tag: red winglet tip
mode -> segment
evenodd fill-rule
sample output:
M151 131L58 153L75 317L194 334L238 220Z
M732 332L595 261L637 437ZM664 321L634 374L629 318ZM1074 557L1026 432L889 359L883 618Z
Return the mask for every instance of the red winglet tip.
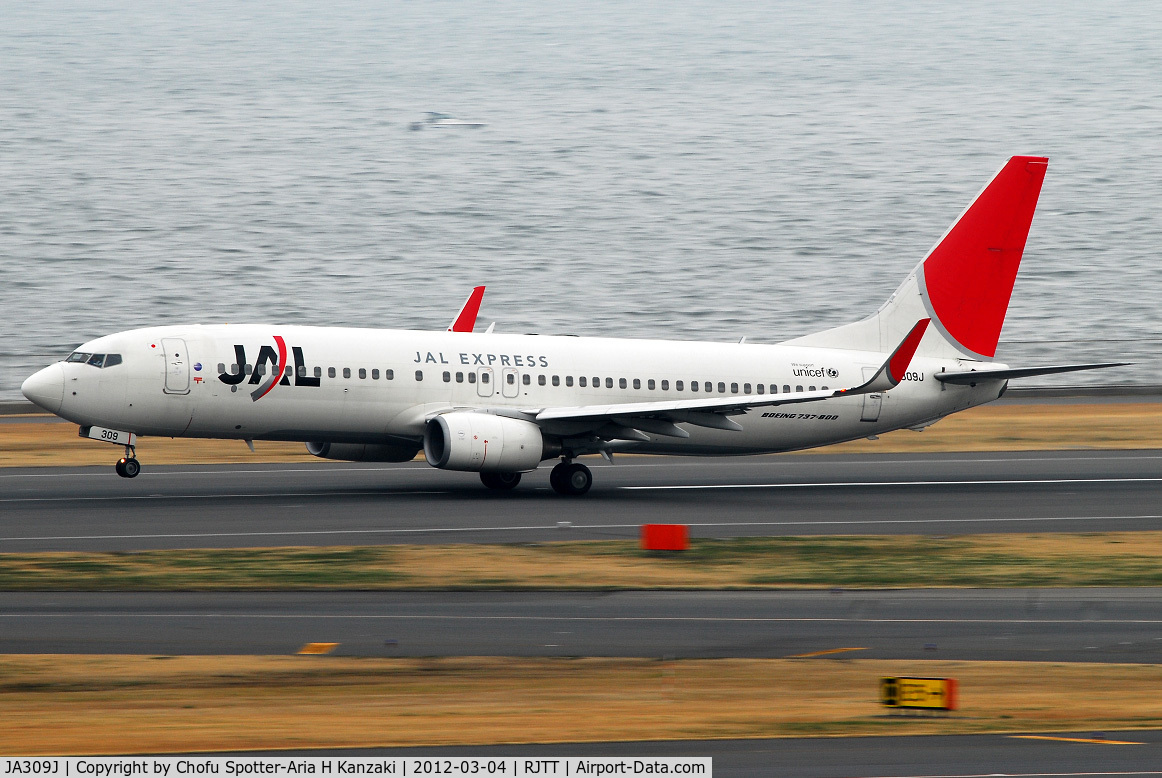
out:
M903 378L931 320L926 318L917 322L891 357L888 364L889 376L894 383L899 383Z
M471 332L474 327L486 286L478 286L473 288L472 292L449 331L458 332Z

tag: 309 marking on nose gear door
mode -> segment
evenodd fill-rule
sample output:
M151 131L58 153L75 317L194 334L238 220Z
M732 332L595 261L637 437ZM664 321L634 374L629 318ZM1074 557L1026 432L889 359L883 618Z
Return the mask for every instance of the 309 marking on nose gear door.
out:
M120 445L136 446L136 435L132 433L94 426L88 427L80 427L78 436Z

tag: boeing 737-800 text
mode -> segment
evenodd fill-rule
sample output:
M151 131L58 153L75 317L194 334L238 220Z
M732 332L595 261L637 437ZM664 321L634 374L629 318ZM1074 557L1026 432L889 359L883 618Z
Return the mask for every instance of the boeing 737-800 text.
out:
M478 472L485 486L507 490L546 459L560 459L549 480L559 494L584 494L593 482L589 469L574 459L580 455L631 452L708 456L777 452L821 446L903 428L923 428L948 414L997 399L1010 379L1100 366L1078 365L1013 369L992 361L1047 166L1046 157L1012 157L877 313L865 320L775 345L472 333L483 288L477 288L447 331L409 331L254 324L167 326L131 330L95 339L24 381L22 391L30 401L80 426L80 435L126 447L116 472L130 478L141 470L134 454L138 435L302 441L313 455L342 461L411 461L422 449L433 468Z

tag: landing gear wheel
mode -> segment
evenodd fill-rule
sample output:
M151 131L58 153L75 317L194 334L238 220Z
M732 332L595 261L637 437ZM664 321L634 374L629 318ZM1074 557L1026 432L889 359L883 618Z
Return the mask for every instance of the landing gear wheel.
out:
M550 483L553 489L559 494L569 496L579 496L585 494L590 488L592 484L592 474L588 467L579 463L566 463L562 462L553 468L550 475Z
M115 469L118 475L124 478L133 478L140 474L141 468L139 461L134 458L130 457L121 459L117 462Z
M481 481L486 488L497 490L510 490L516 487L519 483L521 479L521 473L495 472L481 472L480 477Z

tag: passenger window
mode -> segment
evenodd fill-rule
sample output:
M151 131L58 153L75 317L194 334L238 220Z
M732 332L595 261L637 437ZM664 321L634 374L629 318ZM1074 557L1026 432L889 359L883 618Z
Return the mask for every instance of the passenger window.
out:
M820 388L824 391L828 391L829 389L829 387L827 386L823 386Z
M587 378L584 376L580 376L578 379L578 385L583 388L587 386Z
M418 383L423 381L423 370L415 370L415 379Z
M570 375L565 377L565 385L568 387L572 387L574 382L573 376Z
M605 380L605 386L610 389L613 388L613 381L612 377L607 377Z
M783 388L783 392L788 394L791 390L790 385L784 385Z
M796 385L795 390L797 392L802 392L803 390L803 386L801 385Z
M690 384L692 393L699 391L699 381L691 381Z
M761 384L756 384L757 393L760 395L764 394L765 385Z
M559 376L553 374L552 379L552 385L555 386L560 386L560 380Z
M122 356L119 354L108 354L105 360L104 367L107 368L113 366L118 365L122 363Z
M480 375L480 379L481 383L486 384L490 384L490 378L491 374L488 372L482 372Z
M751 394L751 384L746 382L743 386L743 393L748 395Z
M372 369L371 376L373 380L379 380L380 376L380 369Z
M619 382L619 388L623 389L627 388L627 380L624 378L620 378L618 384Z
M448 371L443 371L442 376L443 382L447 383L451 383L451 373Z
M649 379L647 383L647 388L650 390L654 390L656 385L654 379Z
M333 367L329 367L328 370L328 377L333 378L337 377L336 376L336 369Z
M718 382L718 393L723 394L726 392L726 386L724 382ZM709 389L706 391L710 391Z
M298 365L296 369L297 369L297 377L306 377L306 367L302 365Z
M592 387L595 388L600 388L601 383L599 377L593 377L592 382Z
M515 385L516 381L516 376L510 373L506 376L506 380L507 384L511 385Z
M218 371L221 375L221 373L226 373L225 364L223 363L218 363Z
M266 363L256 366L255 371L254 371L257 375L264 376L266 375Z
M538 383L541 387L546 385L546 379L545 375L541 374L539 375L538 376Z
M531 385L531 378L530 374L522 374L522 383L526 386Z
M470 372L467 376L469 385L476 383L477 377L476 372Z
M706 392L713 392L713 387L712 382L708 381L704 383L704 388ZM719 391L724 391L724 388Z
M386 369L384 373L386 380L394 380L394 369Z
M675 383L675 391L679 391L679 392L684 390L684 382L681 380L676 380Z
M322 370L320 366L316 366L314 369L314 377L317 378L321 378L322 374Z
M734 383L731 383L731 392L734 393L738 393L739 389L738 385L735 381Z
M669 390L669 381L665 379L664 378L661 382L661 388L664 392Z
M641 389L641 383L640 379L635 378L634 380L633 378L633 387L636 391Z
M351 369L347 367L343 367L343 377L348 380L351 376Z
M290 366L286 366L284 373L284 376L289 378L292 374L292 369Z
M456 374L456 382L459 383L463 383L464 381L464 373L459 371Z
M816 391L816 387L813 385L811 385L808 387L809 391Z
M365 368L360 368L358 371L359 378L362 379L366 379L367 375L367 372Z

